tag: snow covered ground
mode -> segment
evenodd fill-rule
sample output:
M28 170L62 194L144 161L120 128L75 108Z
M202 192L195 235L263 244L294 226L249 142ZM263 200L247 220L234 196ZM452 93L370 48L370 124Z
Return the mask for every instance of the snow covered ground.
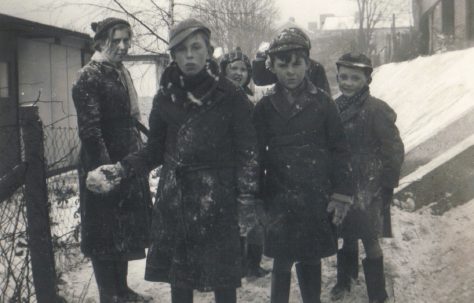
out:
M392 212L393 216L394 238L381 240L385 256L385 268L387 279L387 289L391 296L391 302L430 303L471 303L474 296L474 220L474 200L447 212L442 216L433 216L428 207L415 212L410 212L394 207ZM70 302L79 302L82 293L85 302L92 303L97 301L97 290L90 263L82 265L77 271L68 273L64 278L68 283L63 292ZM168 284L147 282L143 280L145 261L141 260L130 262L129 277L129 285L138 291L154 296L154 302L170 303L170 293ZM270 282L270 274L263 278L250 280L243 278L243 285L238 291L239 302L258 303L269 302ZM335 282L336 266L335 256L323 260L323 274L322 297L323 302L329 302L329 290ZM350 295L338 302L345 303L368 303L362 267L360 267L359 278ZM290 303L301 302L295 271L293 273ZM212 293L203 293L195 292L195 303L213 303ZM264 259L263 268L271 269L271 259Z

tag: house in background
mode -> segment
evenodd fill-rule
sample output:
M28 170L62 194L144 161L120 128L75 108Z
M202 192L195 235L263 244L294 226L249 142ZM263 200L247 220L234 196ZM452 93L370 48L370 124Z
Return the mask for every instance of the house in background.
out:
M474 45L474 0L413 0L413 11L416 29L420 31L421 35L421 41L420 50L422 54L430 54L455 49L463 49Z
M90 58L90 35L43 24L7 15L0 14L0 144L1 148L0 157L0 176L20 162L21 153L19 127L19 106L26 104L36 104L39 108L39 114L45 128L45 152L50 171L73 165L77 156L78 143L76 114L71 95L71 88L77 72Z

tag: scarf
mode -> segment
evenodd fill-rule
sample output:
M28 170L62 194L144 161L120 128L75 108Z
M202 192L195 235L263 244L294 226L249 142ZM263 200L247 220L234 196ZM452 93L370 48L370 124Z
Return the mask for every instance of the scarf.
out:
M345 116L354 110L360 108L370 94L370 91L368 86L363 87L360 91L351 97L347 97L343 95L338 98L337 101L337 105L340 112L341 117L344 121Z
M138 120L140 123L141 117L138 100L138 96L134 86L133 81L129 72L121 62L117 63L111 62L102 52L96 51L92 56L91 60L102 63L107 63L107 65L113 68L118 74L121 82L127 90L128 92L130 103L130 112L131 116Z
M172 102L177 103L177 102L182 103L185 108L192 106L197 106L199 107L205 104L216 88L219 79L218 72L219 74L218 64L212 60L208 60L205 67L197 74L192 76L187 76L182 73L176 62L171 62L169 66L166 68L161 77L160 88L164 95L170 97Z

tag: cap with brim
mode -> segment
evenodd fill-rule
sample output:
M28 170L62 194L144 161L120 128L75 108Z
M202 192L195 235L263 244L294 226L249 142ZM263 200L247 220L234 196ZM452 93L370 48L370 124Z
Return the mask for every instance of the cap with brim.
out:
M266 51L267 54L271 54L275 53L288 51L293 50L299 50L297 49L307 50L307 48L302 46L299 44L284 44L286 45L281 45L273 48Z
M340 65L348 67L352 67L361 68L366 69L364 68L371 69L372 69L372 66L363 63L347 61L344 61L340 60L342 61L337 61L336 65Z
M182 42L192 34L198 31L202 31L208 36L210 37L211 32L209 28L207 27L201 22L195 19L189 18L191 19L186 19L176 25L170 29L169 38L169 42L168 49L170 50Z

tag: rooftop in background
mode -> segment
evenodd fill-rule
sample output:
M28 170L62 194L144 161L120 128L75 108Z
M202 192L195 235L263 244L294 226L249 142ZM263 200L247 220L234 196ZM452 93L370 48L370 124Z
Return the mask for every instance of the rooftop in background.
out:
M359 29L359 24L358 19L354 16L325 16L323 24L321 26L321 30L342 30ZM397 15L396 18L396 27L409 27L413 26L412 17L407 15ZM384 28L390 28L392 24L392 18L386 18L381 20L376 24L375 28L379 29Z
M4 14L0 14L0 29L3 30L18 32L19 35L29 38L51 38L72 37L83 40L88 41L92 38L87 34L66 29L36 22Z

